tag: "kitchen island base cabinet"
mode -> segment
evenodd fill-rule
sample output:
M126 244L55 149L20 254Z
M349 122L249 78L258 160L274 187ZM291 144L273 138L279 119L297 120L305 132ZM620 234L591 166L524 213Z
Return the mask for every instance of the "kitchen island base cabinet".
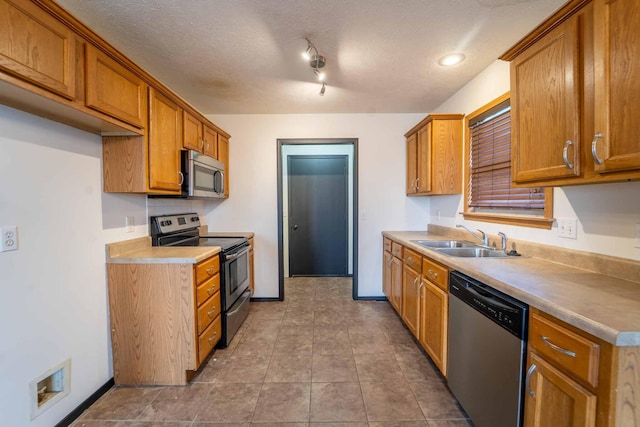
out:
M221 336L220 322L219 259L217 255L196 265L188 264L107 264L112 347L115 383L122 385L185 385L205 360ZM210 265L208 277L198 277L197 268L201 265Z

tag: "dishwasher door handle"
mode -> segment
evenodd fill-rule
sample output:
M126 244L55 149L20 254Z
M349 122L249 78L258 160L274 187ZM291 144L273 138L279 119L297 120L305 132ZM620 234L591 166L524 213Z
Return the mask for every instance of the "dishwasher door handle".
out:
M537 367L533 362L527 372L525 383L525 387L528 394L533 398L535 398L535 393L530 387L530 380L531 376L537 368Z

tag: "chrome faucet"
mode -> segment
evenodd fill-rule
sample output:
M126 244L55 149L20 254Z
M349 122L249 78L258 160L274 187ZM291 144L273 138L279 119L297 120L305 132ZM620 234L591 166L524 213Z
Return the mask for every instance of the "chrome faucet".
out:
M496 233L501 237L501 248L503 252L506 252L507 246L507 237L505 233L500 232Z
M477 229L477 230L480 234L481 235L476 234L476 233L465 226L461 224L457 224L456 227L458 228L462 228L471 234L471 235L477 239L482 241L483 246L488 247L489 247L488 236L486 233L481 230Z

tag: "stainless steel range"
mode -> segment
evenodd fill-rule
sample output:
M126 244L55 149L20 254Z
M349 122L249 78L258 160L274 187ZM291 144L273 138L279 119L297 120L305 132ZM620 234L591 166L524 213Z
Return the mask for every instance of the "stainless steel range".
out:
M239 236L212 237L199 235L200 220L196 213L185 213L150 217L150 231L153 246L217 246L221 247L220 258L221 275L220 279L222 314L222 337L218 345L223 348L228 345L247 316L249 311L250 292L249 287L250 274L249 267L249 250L250 246L247 238Z

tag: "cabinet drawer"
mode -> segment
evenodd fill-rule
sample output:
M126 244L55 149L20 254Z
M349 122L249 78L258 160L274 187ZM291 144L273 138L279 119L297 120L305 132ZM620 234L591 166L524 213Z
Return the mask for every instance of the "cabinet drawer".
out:
M404 252L404 261L406 266L408 266L420 274L422 273L422 255L405 247Z
M448 269L432 261L428 258L424 257L422 263L422 272L424 277L428 280L440 287L444 291L448 292Z
M391 240L387 238L383 238L383 250L389 252L391 252L392 248L392 244Z
M573 374L578 378L586 381L595 387L597 386L600 346L588 339L575 333L552 321L532 312L529 336L529 344L539 353L543 355L548 359L553 361L560 367Z
M196 301L198 307L203 303L210 297L214 295L220 288L220 275L216 273L216 275L198 286L196 292Z
M196 265L196 283L200 284L217 273L219 272L219 256L216 255Z
M198 329L198 334L202 333L202 332L220 313L220 293L216 292L213 297L209 298L202 306L197 309Z
M391 251L393 255L394 256L401 259L403 258L403 246L398 243L394 242L392 242L391 245Z
M221 316L217 316L214 320L209 326L198 338L198 366L203 362L220 339L221 335Z

